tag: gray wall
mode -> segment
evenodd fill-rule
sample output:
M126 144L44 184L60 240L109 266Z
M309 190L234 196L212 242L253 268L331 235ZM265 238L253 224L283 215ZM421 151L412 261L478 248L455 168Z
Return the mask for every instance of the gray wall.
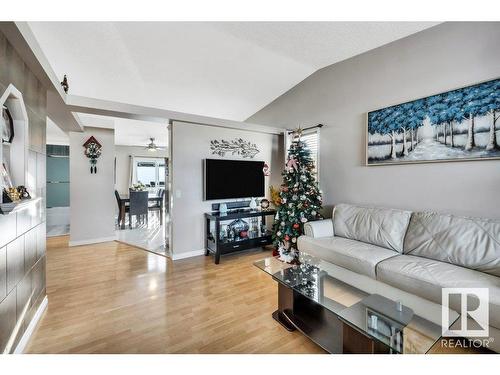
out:
M114 136L114 129L108 129L85 127L84 132L70 132L70 216L70 246L115 240L115 209L117 205L114 193L114 159L115 155ZM97 174L90 174L90 161L84 154L83 144L93 135L102 146L102 153L97 162Z
M45 145L46 123L46 90L29 69L2 33L0 33L0 94L1 96L9 84L13 84L23 95L29 120L28 186L32 189L31 192L43 198L41 202L21 211L7 215L0 215L0 353L5 351L10 352L16 347L38 308L46 295L45 269L46 265L45 257L46 245L45 235L46 231L45 216Z
M210 141L214 139L232 140L238 137L256 144L261 151L252 159L267 162L271 169L271 176L265 179L267 196L269 184L280 184L280 175L283 168L283 159L282 136L216 127L207 126L178 122L174 122L172 129L172 194L173 198L172 221L172 255L174 259L203 254L205 246L204 241L205 225L203 213L211 211L211 204L223 201L203 201L203 158L222 158L210 152ZM223 159L243 159L239 156L227 154ZM234 198L227 201L234 201Z
M321 184L326 205L346 202L402 208L447 212L464 215L500 218L500 160L368 167L364 166L365 150L366 112L372 110L487 80L500 77L500 23L445 23L339 63L323 68L309 77L247 120L251 122L271 125L304 126L320 123L326 124L321 133Z

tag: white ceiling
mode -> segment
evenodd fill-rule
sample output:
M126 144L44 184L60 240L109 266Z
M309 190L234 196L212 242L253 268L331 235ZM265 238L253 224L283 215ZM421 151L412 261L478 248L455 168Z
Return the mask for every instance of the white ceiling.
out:
M80 119L85 127L93 127L115 129L115 145L134 146L145 146L150 142L150 138L155 138L155 144L161 147L167 147L168 141L168 134L166 124L127 119L96 115L82 114L78 113ZM68 135L61 130L49 119L47 125L47 144L69 144L69 140Z
M435 25L428 22L162 22L29 22L30 27L58 77L68 74L71 94L240 121L244 120L320 68L332 64Z
M69 138L67 134L63 131L48 117L47 118L47 123L46 142L47 144L60 145L69 145Z

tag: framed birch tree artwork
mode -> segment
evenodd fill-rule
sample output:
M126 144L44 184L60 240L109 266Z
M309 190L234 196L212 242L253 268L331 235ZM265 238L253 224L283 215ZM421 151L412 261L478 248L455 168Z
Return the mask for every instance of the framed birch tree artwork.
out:
M367 116L367 124L366 165L379 165L426 162L500 159L500 78L485 82L369 112Z

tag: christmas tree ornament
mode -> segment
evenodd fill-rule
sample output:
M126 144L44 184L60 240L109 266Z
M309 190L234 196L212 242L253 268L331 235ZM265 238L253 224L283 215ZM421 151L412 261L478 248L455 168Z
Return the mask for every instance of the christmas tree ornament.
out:
M293 226L294 229L299 229L300 227L301 226L297 223L293 224Z
M297 241L298 240L294 237L293 239L292 237L292 243L296 243Z
M287 169L289 173L292 173L298 169L297 160L296 162L295 157L289 157L287 164Z

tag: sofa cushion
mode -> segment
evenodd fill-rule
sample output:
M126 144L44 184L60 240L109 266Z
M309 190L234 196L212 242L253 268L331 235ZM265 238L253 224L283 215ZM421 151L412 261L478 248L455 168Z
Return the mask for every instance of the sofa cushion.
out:
M467 218L428 212L417 212L412 215L404 243L404 254L429 258L488 273L500 277L500 222L486 219Z
M314 238L306 236L301 236L298 240L298 247L300 251L317 257L329 262L375 279L375 268L378 263L383 260L398 255L394 251L373 245L357 241L339 237L319 238Z
M333 212L334 228L335 235L372 244L402 253L405 234L411 217L411 212L400 210L384 208L373 208L343 204L336 205Z
M431 301L441 304L442 300L441 296L443 287L489 288L490 316L490 325L500 328L500 278L476 271L435 260L407 255L400 255L383 261L378 264L376 274L378 280L402 290L416 295ZM451 298L450 303L450 308L460 313L460 299Z

